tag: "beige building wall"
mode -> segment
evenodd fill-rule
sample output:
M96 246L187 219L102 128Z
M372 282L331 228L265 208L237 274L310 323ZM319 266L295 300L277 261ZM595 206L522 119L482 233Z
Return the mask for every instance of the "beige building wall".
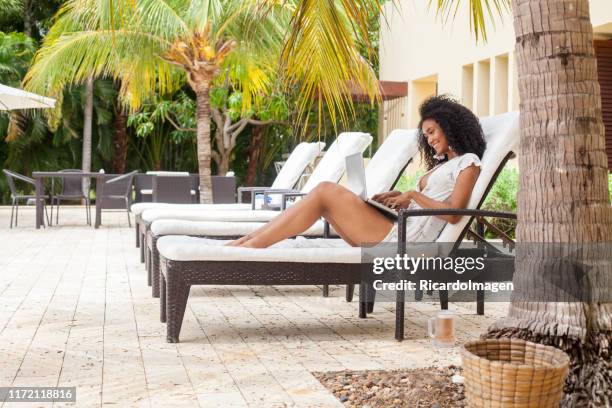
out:
M392 109L404 109L398 114L387 107L385 115L397 117L402 114L402 122L411 128L418 124L418 105L430 95L447 93L455 96L480 116L502 113L519 108L518 86L516 64L513 53L515 40L511 14L507 11L502 19L496 18L494 22L488 21L488 42L476 42L469 28L467 2L463 2L455 19L449 18L445 24L441 18L436 18L435 9L428 9L426 0L400 0L398 7L389 2L384 6L384 16L381 25L380 66L380 80L408 82L408 101ZM592 21L597 38L612 38L612 0L590 0Z

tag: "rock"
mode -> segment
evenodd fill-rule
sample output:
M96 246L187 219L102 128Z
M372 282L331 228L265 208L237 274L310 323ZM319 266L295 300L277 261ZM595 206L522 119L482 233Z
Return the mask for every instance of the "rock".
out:
M458 374L456 374L451 377L451 381L455 384L463 384L464 382L464 377Z
M464 387L461 375L462 371L460 367L424 367L426 368L386 371L363 371L323 373L314 374L328 389L333 390L335 396L347 407L373 408L384 407L416 407L461 408L465 407Z

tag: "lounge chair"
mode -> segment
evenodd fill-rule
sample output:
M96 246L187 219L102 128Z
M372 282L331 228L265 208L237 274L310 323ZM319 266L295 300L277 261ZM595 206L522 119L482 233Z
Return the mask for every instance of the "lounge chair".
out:
M56 224L59 224L59 212L61 204L61 201L85 201L85 207L87 224L91 226L91 204L89 196L90 189L85 190L82 177L76 177L67 175L61 177L61 191L56 195L54 190L55 182L55 178L52 178L51 197L51 222L53 218L53 205L56 204ZM65 169L59 171L62 173L82 173L84 170L76 169Z
M325 146L325 143L313 142L315 143L302 142L296 146L279 173L270 187L242 187L238 188L239 203L225 204L221 205L217 204L201 204L183 205L147 202L138 203L131 206L131 212L135 215L136 221L136 247L140 246L141 237L140 228L140 214L147 209L161 208L172 209L195 209L202 210L206 209L215 210L245 210L252 209L255 204L255 196L254 192L258 189L289 189L293 188L308 165L313 162ZM242 203L240 198L243 191L250 192L252 204Z
M320 183L325 181L338 182L345 171L345 155L357 152L362 152L370 145L372 138L369 134L358 132L347 132L340 134L332 144L300 191L289 189L263 189L264 194L273 194L283 200L288 196L294 196L306 194ZM202 220L239 221L243 222L252 221L266 222L278 215L278 211L268 210L255 210L251 209L240 211L222 211L228 207L224 206L215 206L215 211L207 211L201 207L190 206L179 209L153 209L147 210L140 214L139 221L139 230L144 243L149 225L156 219L181 219ZM140 262L145 262L143 245L140 252ZM235 207L241 204L234 204Z
M123 210L125 208L128 224L131 228L131 224L129 211L134 178L138 171L134 171L121 175L106 174L103 181L97 186L96 197L96 219L101 221L101 214L102 210L118 209Z
M195 191L192 188L192 179L188 173L185 175L154 175L152 182L152 201L155 203L163 203L188 204L192 203L192 194L195 195Z
M159 296L159 254L156 247L156 242L159 237L166 235L181 235L228 238L244 236L262 225L272 217L277 216L277 211L261 211L254 212L253 217L261 217L262 222L241 222L236 224L229 222L162 219L153 221L147 233L145 241L145 264L148 274L148 282L152 289L153 297ZM390 190L398 181L406 167L418 151L418 142L416 130L407 130L397 129L392 132L378 149L366 167L366 181L368 192L372 195ZM319 221L302 235L309 237L326 237L332 235L338 236L332 231L326 233L324 221ZM206 218L207 214L211 220L216 220L215 214L207 213L201 214L192 214ZM230 212L226 215L236 215L237 220L245 219L237 212ZM352 288L349 288L349 295L347 299L351 298L350 292ZM324 287L324 297L328 290Z
M36 195L20 194L15 183L15 179L31 185L35 187L35 180L31 178L9 170L3 169L5 175L9 186L12 206L11 207L10 229L13 227L13 218L14 220L14 226L17 227L19 210L19 201L24 200L26 204L30 200L36 200ZM44 209L48 224L51 225L48 213L46 207L46 201L50 196L45 195L40 198L43 203Z
M353 284L360 283L363 266L361 262L361 248L348 246L344 241L336 239L304 239L286 240L265 249L256 249L222 246L227 241L183 236L163 236L156 242L160 255L160 288L161 292L160 307L160 320L167 323L167 342L178 342L189 292L192 285L302 285ZM488 146L482 160L481 171L466 210L447 210L446 214L455 211L464 211L466 216L457 224L447 224L438 238L439 242L460 242L474 215L495 215L496 213L473 211L478 209L502 168L518 146L519 134L518 112L481 120ZM360 317L365 317L367 308L364 284L360 289ZM396 338L403 338L403 316L398 309L397 317Z

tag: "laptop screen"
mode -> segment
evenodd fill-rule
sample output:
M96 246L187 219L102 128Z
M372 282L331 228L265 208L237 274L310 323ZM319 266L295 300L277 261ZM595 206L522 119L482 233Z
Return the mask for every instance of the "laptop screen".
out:
M368 199L366 188L365 172L363 158L361 153L356 153L345 157L346 163L347 184L349 189L364 200Z

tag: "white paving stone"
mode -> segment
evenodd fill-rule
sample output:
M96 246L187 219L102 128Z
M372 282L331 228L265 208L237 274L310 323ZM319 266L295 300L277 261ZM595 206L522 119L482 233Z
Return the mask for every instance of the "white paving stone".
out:
M358 319L358 302L345 303L343 287L331 287L331 297L323 298L319 287L266 287L262 286L192 287L179 344L165 343L165 325L159 322L159 301L152 298L134 241L134 230L128 228L124 212L103 213L103 227L96 230L86 225L83 206L62 208L59 227L35 230L33 208L21 209L18 228L9 229L10 207L0 207L0 386L77 386L77 406L172 407L332 407L343 405L312 376L313 371L411 368L459 363L458 348L435 349L426 335L427 319L436 313L438 306L435 302L406 303L406 340L400 343L394 341L394 304L379 302L369 319ZM459 313L457 335L460 342L476 338L497 318L505 314L507 303L486 303L487 316L475 315L475 303L450 304ZM19 403L3 405L22 407L31 405ZM56 404L52 406L71 406L75 404Z

